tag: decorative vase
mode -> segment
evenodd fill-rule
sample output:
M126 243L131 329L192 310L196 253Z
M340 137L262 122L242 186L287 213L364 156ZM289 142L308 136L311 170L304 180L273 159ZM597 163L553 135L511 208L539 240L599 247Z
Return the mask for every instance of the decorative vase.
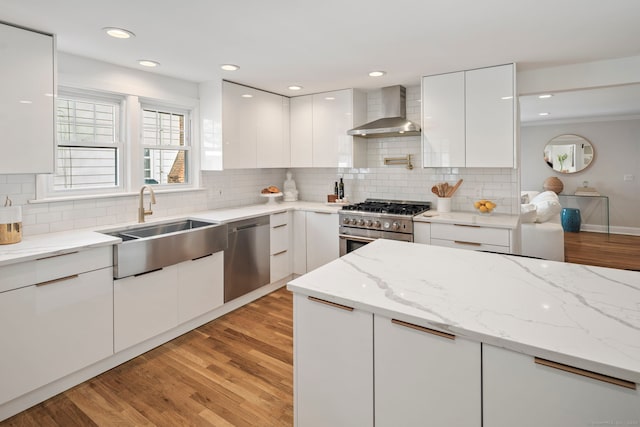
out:
M561 220L562 226L564 231L569 232L579 232L581 225L581 215L579 209L571 208L563 208L561 214Z
M547 191L552 191L556 193L556 194L560 194L563 190L564 186L562 182L559 178L555 177L549 177L544 181L543 186L544 190Z

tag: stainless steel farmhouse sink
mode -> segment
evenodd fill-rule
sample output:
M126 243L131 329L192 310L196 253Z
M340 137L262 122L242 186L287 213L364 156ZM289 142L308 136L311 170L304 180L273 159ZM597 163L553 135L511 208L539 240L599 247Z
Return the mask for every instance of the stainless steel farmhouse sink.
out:
M185 261L209 255L227 248L227 225L218 223L191 219L186 218L177 221L154 224L144 224L118 229L106 230L101 233L121 238L122 242L114 246L114 278L120 278L145 273Z

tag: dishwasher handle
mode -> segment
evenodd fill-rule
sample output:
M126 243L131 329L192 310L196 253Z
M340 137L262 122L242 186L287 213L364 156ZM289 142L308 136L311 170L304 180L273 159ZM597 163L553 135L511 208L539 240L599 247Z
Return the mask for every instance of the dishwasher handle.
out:
M228 224L228 234L239 232L240 231L258 227L260 226L269 225L269 216L263 216L261 217L248 219L246 220L236 221Z

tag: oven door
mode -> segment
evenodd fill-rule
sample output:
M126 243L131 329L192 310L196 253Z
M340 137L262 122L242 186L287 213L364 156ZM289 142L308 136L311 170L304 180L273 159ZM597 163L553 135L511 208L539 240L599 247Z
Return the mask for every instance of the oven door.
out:
M340 256L346 255L346 254L355 250L375 240L375 238L363 237L341 234L339 236L339 240Z

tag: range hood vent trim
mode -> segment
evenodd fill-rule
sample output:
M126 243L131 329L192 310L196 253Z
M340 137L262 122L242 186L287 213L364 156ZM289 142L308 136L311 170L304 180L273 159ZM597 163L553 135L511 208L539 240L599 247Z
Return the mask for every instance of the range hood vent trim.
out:
M405 136L419 136L421 130L420 125L406 119L406 88L399 85L382 88L382 108L384 117L365 124L352 129L347 132L348 135L358 136L368 138L398 137Z

